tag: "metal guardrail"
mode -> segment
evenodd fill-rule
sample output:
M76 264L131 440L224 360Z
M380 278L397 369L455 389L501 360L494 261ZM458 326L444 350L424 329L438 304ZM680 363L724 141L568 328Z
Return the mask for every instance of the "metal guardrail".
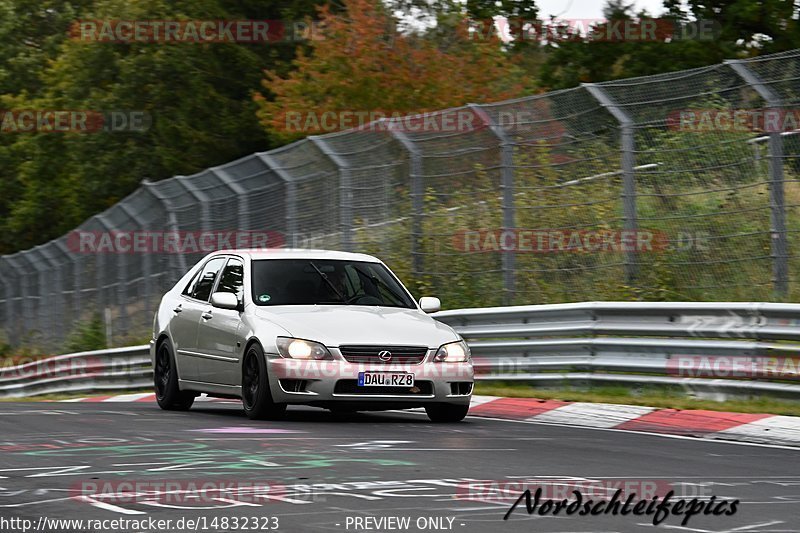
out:
M800 377L800 305L769 303L730 302L691 303L683 302L586 302L582 303L454 310L437 313L435 318L454 327L468 342L472 351L478 380L524 381L536 385L579 385L591 383L630 385L680 386L690 395L722 399L728 394L789 396L800 397L800 384L791 383Z
M151 365L148 345L83 352L52 357L18 365L0 367L0 397L22 397L52 394L60 394L135 389L153 386Z
M687 394L722 398L728 394L764 395L800 397L800 363L800 304L724 302L702 303L660 302L588 302L580 303L452 310L435 313L435 318L454 327L468 342L472 350L477 380L523 381L538 385L582 385L590 383L619 384L628 386L667 385L683 387ZM147 345L58 356L33 363L0 369L0 397L16 397L58 393L128 389L153 386Z

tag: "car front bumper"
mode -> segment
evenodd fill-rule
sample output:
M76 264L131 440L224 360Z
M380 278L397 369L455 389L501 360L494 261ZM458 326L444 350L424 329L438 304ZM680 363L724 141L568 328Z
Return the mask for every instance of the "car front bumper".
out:
M311 361L284 358L267 355L267 361L270 386L274 402L293 404L371 406L377 408L408 407L419 406L432 403L469 404L474 376L471 363L439 363L425 362L417 364L393 364L351 363L343 360ZM376 372L397 372L414 374L415 387L357 387L358 374L365 371Z

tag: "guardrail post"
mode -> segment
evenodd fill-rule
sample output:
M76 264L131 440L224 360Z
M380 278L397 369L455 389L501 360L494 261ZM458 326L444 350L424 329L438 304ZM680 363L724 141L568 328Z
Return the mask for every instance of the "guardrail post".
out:
M484 120L499 142L501 150L501 182L503 209L503 233L516 229L515 214L514 187L514 163L513 158L515 145L503 128L497 125L489 114L484 111L480 105L468 103L468 107ZM503 305L510 305L513 299L515 288L515 264L516 256L514 250L503 250L502 255L503 283L504 288Z
M424 214L424 195L423 176L422 155L418 147L408 138L406 134L394 128L389 124L387 128L391 134L403 147L408 152L409 160L410 195L412 206L410 249L412 260L412 272L416 280L424 271L424 258L422 254L420 242L423 234L422 221Z
M784 191L783 152L783 143L781 131L770 131L768 145L769 152L768 156L770 192L771 254L773 261L773 286L777 296L784 297L788 296L788 245ZM780 96L741 60L729 60L724 62L739 76L766 102L768 107L767 111L780 113L783 107L783 102Z
M256 154L262 162L284 182L285 189L286 213L286 232L290 240L288 245L293 248L297 247L298 232L297 215L297 202L296 185L294 179L287 171L280 167L276 161L267 153Z
M353 251L353 224L352 201L353 194L352 189L352 180L349 165L342 157L332 151L327 143L322 137L316 136L309 136L308 139L338 168L339 176L339 184L340 204L339 208L340 216L341 244L343 251Z
M636 198L635 153L635 124L632 118L616 103L610 97L599 85L589 83L581 84L603 107L607 109L620 125L621 129L621 160L623 183L622 201L623 205L623 230L637 232L638 220ZM629 283L634 281L638 272L638 259L637 249L625 251L625 281Z

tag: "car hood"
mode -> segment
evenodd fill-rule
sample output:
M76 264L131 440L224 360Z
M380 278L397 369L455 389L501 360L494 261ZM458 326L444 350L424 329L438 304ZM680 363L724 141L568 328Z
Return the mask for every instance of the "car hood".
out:
M299 305L291 306L258 307L255 312L258 318L275 323L287 331L291 336L320 342L331 347L352 344L399 345L425 345L432 349L446 343L458 340L458 335L448 326L415 309L409 309L363 306Z

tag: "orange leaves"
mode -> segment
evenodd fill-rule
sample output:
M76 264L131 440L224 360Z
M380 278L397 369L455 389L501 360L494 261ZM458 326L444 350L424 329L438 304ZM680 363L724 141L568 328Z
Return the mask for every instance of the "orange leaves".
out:
M475 103L495 101L524 95L531 85L506 56L498 39L470 35L464 23L452 29L446 47L427 34L403 34L397 31L395 20L379 0L346 0L344 12L335 14L323 7L320 11L321 34L310 43L310 53L299 53L290 72L286 77L268 70L262 83L266 94L256 96L259 106L258 116L264 127L289 139L324 132L312 129L297 131L287 129L287 113L309 113L380 112L387 115L410 114Z

